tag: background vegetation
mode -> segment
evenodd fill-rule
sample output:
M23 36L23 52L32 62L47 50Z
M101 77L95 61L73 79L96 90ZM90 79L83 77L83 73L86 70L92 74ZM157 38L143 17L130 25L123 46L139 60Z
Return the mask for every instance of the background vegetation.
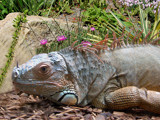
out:
M65 31L60 28L58 24L57 25L60 35L62 35L67 39L63 40L56 40L49 44L46 39L45 44L41 44L41 48L37 48L37 53L45 52L49 52L61 49L70 45L75 41L78 40L77 44L81 44L81 42L87 42L94 43L99 41L105 39L106 34L109 33L109 37L112 38L113 37L113 31L118 37L122 36L122 32L124 35L124 39L128 39L131 42L138 32L143 34L137 39L141 42L143 38L149 40L154 38L155 39L159 37L160 22L159 5L158 0L137 0L133 1L129 0L113 0L114 7L110 6L106 0L48 0L0 0L0 19L4 19L6 15L12 12L21 12L30 15L37 15L50 17L54 18L62 14L66 14L66 15L74 13L73 9L78 7L81 11L81 15L77 21L78 25L78 30L72 31ZM84 30L82 26L87 26L89 30ZM89 29L94 27L94 30ZM110 39L109 42L112 42L112 39Z
M67 15L74 13L73 9L77 8L80 9L80 15L76 21L78 25L78 29L71 31L68 29L67 31L60 28L58 24L55 28L59 28L56 30L59 31L59 35L56 40L52 40L49 44L47 40L41 40L41 46L36 50L37 54L44 52L48 53L49 52L62 49L70 45L75 41L79 41L75 44L80 44L83 46L93 46L91 45L105 39L106 35L110 36L109 37L107 45L111 45L113 39L115 35L118 37L123 36L125 41L132 43L136 38L138 43L144 42L142 40L148 41L152 39L156 39L159 40L160 22L160 13L159 0L113 0L113 7L105 0L0 0L0 20L4 19L9 13L14 12L21 12L25 14L17 17L14 21L14 26L16 30L13 35L13 41L11 46L6 56L8 61L6 63L5 67L1 68L2 72L0 76L0 84L1 84L5 76L14 55L14 48L17 42L20 29L23 22L27 22L26 15L36 15L56 18L57 17L62 14ZM83 29L84 26L87 26L88 29ZM65 18L65 19L67 23L67 18Z
M159 36L158 32L159 32L160 25L159 4L158 0L134 0L136 1L128 0L113 0L114 7L109 7L109 2L106 2L106 0L49 0L0 0L0 19L4 19L6 15L12 12L19 12L26 13L29 15L37 15L51 17L56 17L61 14L72 14L75 7L81 9L82 13L79 17L78 24L81 22L84 24L77 29L82 29L83 26L87 26L89 28L94 27L95 29L94 31L90 30L84 30L74 31L66 31L59 29L61 34L65 36L69 42L66 42L66 40L58 41L54 41L49 45L42 45L42 50L36 50L38 51L44 52L44 50L49 52L53 50L58 50L69 45L74 41L78 39L80 44L82 41L97 42L104 39L107 33L109 32L109 36L113 38L112 33L115 32L117 36L121 36L123 27L125 29L124 34L124 38L127 38L128 34L130 34L128 39L131 41L137 33L142 32L142 36L140 36L139 41L143 40L147 34L147 39L154 38L158 38Z

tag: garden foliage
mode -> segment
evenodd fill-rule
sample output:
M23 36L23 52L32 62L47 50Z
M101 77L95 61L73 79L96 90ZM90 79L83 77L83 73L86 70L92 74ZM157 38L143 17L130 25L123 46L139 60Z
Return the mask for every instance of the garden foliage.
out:
M58 12L58 15L62 13L66 13L70 14L74 12L71 9L71 8L77 6L75 5L79 5L79 7L84 8L82 9L89 7L89 6L94 4L99 7L106 7L105 0L71 0L0 0L0 20L5 18L6 15L12 12L21 12L28 11L28 15L37 15L50 16L54 16L55 12Z

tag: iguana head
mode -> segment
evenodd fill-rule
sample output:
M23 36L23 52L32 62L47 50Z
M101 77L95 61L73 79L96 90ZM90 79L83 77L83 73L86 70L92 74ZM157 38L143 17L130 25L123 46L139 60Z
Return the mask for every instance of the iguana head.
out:
M70 105L74 105L78 103L78 99L74 84L72 80L70 78L65 61L61 55L57 52L51 52L53 53L45 54L40 54L35 56L30 60L26 63L21 65L14 68L12 76L13 82L15 86L15 88L19 90L20 91L30 94L46 97L50 99L55 102Z

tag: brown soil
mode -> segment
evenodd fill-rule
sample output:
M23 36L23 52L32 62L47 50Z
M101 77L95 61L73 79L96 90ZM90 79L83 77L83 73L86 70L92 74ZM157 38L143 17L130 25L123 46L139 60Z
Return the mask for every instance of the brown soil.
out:
M0 120L26 120L160 120L160 116L155 114L150 113L140 109L135 109L123 111L109 111L95 108L88 106L84 107L66 106L60 106L56 105L50 101L38 98L39 97L34 97L31 95L27 95L23 93L21 95L17 95L15 91L13 91L8 93L2 94L0 96Z

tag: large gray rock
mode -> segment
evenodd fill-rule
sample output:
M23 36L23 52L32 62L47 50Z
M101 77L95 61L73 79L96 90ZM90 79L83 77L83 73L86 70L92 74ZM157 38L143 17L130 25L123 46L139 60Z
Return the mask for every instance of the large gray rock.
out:
M12 37L13 32L14 34L15 28L11 25L13 25L13 22L14 18L20 13L13 13L15 14L11 13L13 14L9 14L5 19L0 21L0 51L1 57L0 61L1 65L0 63L0 68L3 68L6 62L7 58L5 56L8 52L10 45L11 47ZM0 71L0 75L2 72L3 71Z
M11 25L13 25L13 21L17 15L21 14L19 13L12 13L8 15L8 17L7 15L5 19L0 21L0 53L1 57L0 62L0 68L4 68L4 67L6 63L7 59L5 55L7 55L7 54L12 42L12 36L15 30L15 28ZM4 91L4 92L11 89L11 80L9 80L9 83L8 80L5 80L3 83L2 87L0 89L0 93ZM2 73L1 69L0 71L0 75ZM8 82L8 84L6 83Z
M11 78L12 72L13 67L16 66L17 60L19 64L21 64L25 62L31 58L32 56L36 54L36 50L40 45L40 41L44 39L47 39L49 42L55 40L58 34L58 28L57 23L59 24L62 29L68 29L66 21L49 18L42 17L38 16L27 16L27 18L28 22L23 24L21 29L17 45L16 44L15 50L14 57L10 67L4 80L2 84L2 86L0 86L0 93L11 91L13 88L12 82ZM13 21L16 16L20 14L21 13L10 13L5 19L0 21L0 50L1 56L0 63L0 68L3 68L7 60L8 59L4 56L8 53L9 48L10 48L12 40L12 36L15 30L15 29L13 26ZM73 23L68 23L69 27L73 26ZM0 73L1 75L1 71Z

